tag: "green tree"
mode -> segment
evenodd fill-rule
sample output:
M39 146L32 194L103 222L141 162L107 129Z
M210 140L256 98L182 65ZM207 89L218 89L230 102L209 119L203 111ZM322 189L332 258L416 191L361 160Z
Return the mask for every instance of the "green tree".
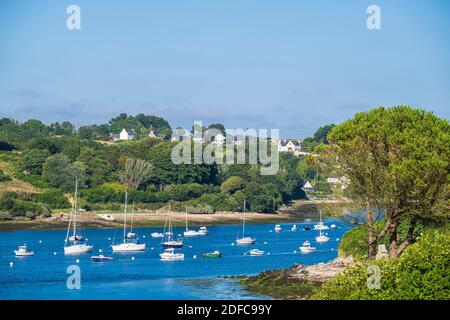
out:
M24 152L20 162L21 168L24 171L32 174L41 175L42 171L42 167L48 157L51 155L49 151L45 149L31 149Z
M386 109L382 107L356 114L355 117L335 127L328 136L332 146L330 150L331 158L337 161L337 168L350 179L349 196L366 208L369 217L373 208L382 208L385 213L385 227L377 234L369 235L370 247L374 248L380 239L388 234L390 240L389 253L392 258L399 256L414 240L413 235L418 220L430 219L434 220L447 219L449 214L450 181L450 125L448 121L437 117L430 112L403 106ZM410 222L405 240L399 242L397 230L400 221L407 217ZM373 233L374 229L369 226L369 232Z
M239 190L243 189L245 185L245 180L238 176L231 176L224 182L222 184L220 188L223 193L227 193L232 194Z
M42 174L45 180L52 186L60 189L65 192L72 191L74 187L74 183L75 179L78 179L79 185L82 186L84 185L86 179L85 170L83 166L79 163L71 163L69 158L67 156L60 154L56 154L49 157L45 162L43 166L43 170Z
M141 159L128 158L125 164L124 169L120 176L122 183L128 188L136 189L144 182L149 180L153 173L153 165Z

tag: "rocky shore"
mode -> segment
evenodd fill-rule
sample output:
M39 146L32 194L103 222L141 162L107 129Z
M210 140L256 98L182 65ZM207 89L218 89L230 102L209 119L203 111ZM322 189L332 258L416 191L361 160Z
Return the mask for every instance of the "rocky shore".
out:
M343 258L339 257L327 263L323 263L307 266L296 264L287 269L279 269L263 272L258 275L249 277L241 277L240 282L247 290L270 296L276 299L304 299L311 295L314 290L322 285L354 263L352 257Z

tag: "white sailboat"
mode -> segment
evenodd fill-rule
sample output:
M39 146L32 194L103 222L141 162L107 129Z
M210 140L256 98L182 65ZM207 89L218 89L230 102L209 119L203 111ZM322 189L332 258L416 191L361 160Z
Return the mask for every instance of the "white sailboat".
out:
M187 206L186 208L186 228L183 234L185 238L186 237L190 237L199 236L202 235L197 231L193 230L189 230L188 227L188 217Z
M328 230L329 228L328 226L324 225L324 223L322 221L322 215L320 211L320 222L319 220L318 224L314 225L314 230Z
M260 256L264 255L265 251L260 250L256 249L253 249L249 251L250 256Z
M316 237L316 242L320 243L324 243L329 241L329 237L322 233L321 229L319 235L319 236Z
M174 240L172 226L170 218L170 214L168 216L165 223L164 230L164 235L167 236L165 240L163 237L161 244L164 248L182 248L183 246L183 240L180 238L176 240ZM166 227L168 227L168 231L166 233Z
M127 202L128 198L127 193L127 189L125 193L124 217L123 239L123 243L115 245L112 245L113 252L134 252L145 251L146 247L145 242L143 245L137 241L139 240L135 233L132 230L132 225L129 232L127 234L126 222L127 224Z
M244 197L244 204L242 216L242 238L238 238L236 239L236 243L239 245L250 245L255 244L256 240L255 238L247 237L245 237L245 220L244 216L246 207L246 201Z
M77 207L78 185L78 180L76 179L75 187L74 202L70 216L65 242L64 251L65 255L70 255L83 254L91 252L93 248L93 246L87 244L85 239L77 234L77 226L76 222L77 214ZM72 236L69 236L70 232L71 224L73 227L73 232Z

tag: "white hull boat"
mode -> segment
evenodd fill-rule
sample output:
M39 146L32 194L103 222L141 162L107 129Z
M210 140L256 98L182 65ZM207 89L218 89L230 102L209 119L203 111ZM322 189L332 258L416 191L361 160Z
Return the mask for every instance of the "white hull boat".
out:
M75 185L75 189L73 209L71 213L66 236L64 250L64 255L76 255L88 253L92 252L93 246L86 243L87 240L83 237L77 234L77 218L76 218L78 210L77 206L78 182L76 179ZM69 236L71 229L72 224L73 230L72 236Z
M130 243L123 243L116 245L112 245L112 248L113 252L134 252L145 251L146 249L146 244Z
M123 238L123 242L119 244L115 245L115 244L111 245L113 252L139 252L147 250L145 244L138 243L138 238L136 234L132 230L132 219L131 222L131 230L127 233L127 204L128 194L127 189L125 193L124 212L124 217Z
M332 229L336 229L336 225L334 224L333 224L329 227Z
M299 246L299 251L300 249L301 253L307 254L305 253L311 253L316 251L316 249L315 247L311 247L311 244L307 241L306 240L300 248Z
M316 237L316 242L320 243L324 243L329 241L330 238L327 236L323 234L322 233L321 231L319 235L319 236Z
M260 256L264 255L265 252L261 250L255 249L253 249L249 251L249 254L252 256Z
M76 245L72 245L64 247L64 254L69 255L73 255L90 253L92 251L93 247L94 246L83 244L74 244Z
M34 252L27 249L27 246L20 246L19 245L18 250L14 250L15 255L18 256L22 257L23 256L30 256L34 255Z
M164 261L169 261L184 260L184 254L182 253L175 253L173 248L168 248L170 249L167 249L162 253L160 255L161 260Z
M250 245L255 244L256 240L256 239L249 237L245 237L243 238L237 239L236 242L238 245Z
M291 227L291 231L294 232L298 230L296 225L294 225Z
M152 233L151 236L153 238L163 238L164 236L164 234L163 233L159 233L155 232L156 233Z
M207 226L201 226L198 231L199 234L202 235L207 235L209 232L207 228L205 227Z
M314 230L320 230L318 231L324 230L328 230L329 228L328 226L324 225L324 223L322 221L322 215L320 212L320 221L315 225L314 226Z
M282 227L279 225L275 225L274 231L277 232L281 232L282 231Z
M186 230L183 234L184 237L193 237L202 235L199 231L191 230Z

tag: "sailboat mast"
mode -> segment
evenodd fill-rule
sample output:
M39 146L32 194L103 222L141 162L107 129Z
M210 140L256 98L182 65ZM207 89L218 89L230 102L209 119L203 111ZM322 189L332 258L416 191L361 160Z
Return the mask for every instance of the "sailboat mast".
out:
M125 196L124 213L124 223L123 236L125 242L126 236L126 224L127 208L127 188L126 191Z
M186 231L188 231L188 218L187 205L185 208L186 222Z
M78 184L78 180L76 179L75 187L74 202L74 218L73 231L74 241L76 241L76 224L77 206L77 202Z
M245 218L244 214L245 216L246 204L246 200L244 196L244 204L242 218L243 234L242 236L244 239L245 235Z

